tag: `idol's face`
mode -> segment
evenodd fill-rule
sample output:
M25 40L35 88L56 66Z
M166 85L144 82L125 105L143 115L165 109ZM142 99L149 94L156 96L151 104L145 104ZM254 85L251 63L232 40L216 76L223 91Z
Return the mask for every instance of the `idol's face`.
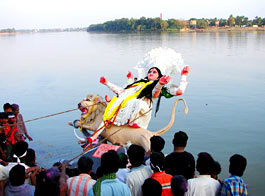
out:
M151 68L153 69L150 69L147 76L149 81L153 81L158 79L159 78L159 74L157 70L155 68Z

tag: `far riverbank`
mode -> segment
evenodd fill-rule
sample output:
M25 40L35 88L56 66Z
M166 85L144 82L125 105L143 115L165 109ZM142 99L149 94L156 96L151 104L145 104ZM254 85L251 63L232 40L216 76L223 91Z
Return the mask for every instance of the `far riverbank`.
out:
M265 27L208 27L206 28L201 29L197 28L193 28L175 29L168 29L160 32L229 32L246 31L265 31ZM47 32L33 31L31 32L10 32L12 33L4 32L0 32L0 36L13 35L28 33L45 33ZM149 30L141 30L140 32L145 32L143 31L150 32L150 30ZM64 32L55 30L53 31L48 31L51 32ZM134 33L139 31L133 31ZM120 32L125 32L124 30ZM127 32L133 32L129 31L126 31ZM84 29L83 31L85 31Z

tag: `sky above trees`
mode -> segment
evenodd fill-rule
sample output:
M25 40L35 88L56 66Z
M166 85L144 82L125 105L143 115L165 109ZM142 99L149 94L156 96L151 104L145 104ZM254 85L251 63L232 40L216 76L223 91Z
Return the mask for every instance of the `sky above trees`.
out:
M87 27L92 24L101 23L111 20L123 18L139 18L143 16L152 18L159 17L161 12L164 20L172 18L179 19L183 19L187 20L191 18L214 18L214 17L227 19L232 14L235 16L245 16L250 19L254 19L256 15L263 18L265 17L265 0L210 0L187 0L183 1L177 0L130 0L98 0L94 1L86 0L0 0L0 29L9 28L23 29L42 28L56 28L79 27Z

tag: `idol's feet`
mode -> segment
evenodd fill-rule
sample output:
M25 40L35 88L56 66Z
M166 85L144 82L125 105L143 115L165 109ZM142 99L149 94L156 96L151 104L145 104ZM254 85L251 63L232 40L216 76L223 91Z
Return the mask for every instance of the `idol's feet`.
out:
M132 123L134 124L128 124L129 127L136 128L142 128L136 123Z

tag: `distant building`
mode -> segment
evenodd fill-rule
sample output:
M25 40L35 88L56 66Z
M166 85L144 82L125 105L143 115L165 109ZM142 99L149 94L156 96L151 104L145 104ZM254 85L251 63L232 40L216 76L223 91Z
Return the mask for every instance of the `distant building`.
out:
M162 13L160 13L160 18L162 21Z
M191 20L190 19L189 24L191 28L196 28L197 22L196 20Z

